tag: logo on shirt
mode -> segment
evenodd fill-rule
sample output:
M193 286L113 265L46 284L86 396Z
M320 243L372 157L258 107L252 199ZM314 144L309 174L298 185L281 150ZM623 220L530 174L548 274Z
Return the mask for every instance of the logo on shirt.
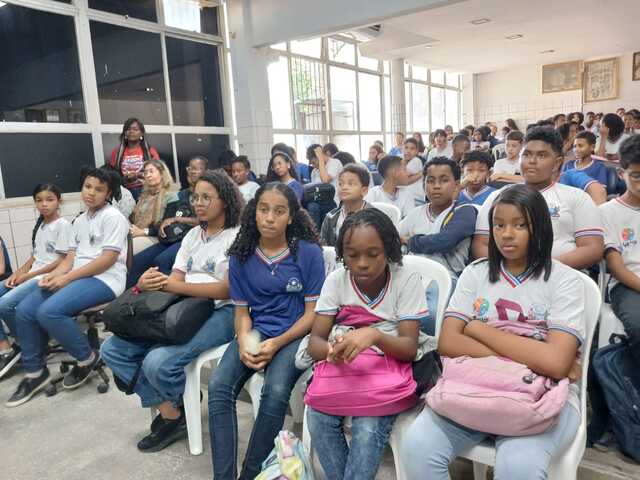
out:
M488 317L488 313L490 305L488 300L485 298L477 298L474 302L473 307L474 317L479 320L486 320Z
M187 273L191 273L193 266L194 260L193 262L193 257L189 257L186 267Z
M293 277L288 280L288 281L286 285L286 292L291 293L296 293L301 292L303 287L302 284L299 279Z
M215 258L208 258L205 264L205 271L211 274L215 274L216 262Z
M559 218L560 216L560 207L558 206L551 206L553 207L549 207L549 213L552 219L553 218Z
M55 251L55 243L53 242L47 242L46 245L46 252L49 253L54 253Z
M89 239L89 244L93 246L95 244L96 240L96 236L94 234L90 234Z
M529 319L540 322L548 320L549 311L544 305L533 303L530 308L528 314Z
M634 246L638 243L635 237L636 237L634 229L629 227L627 227L622 230L622 232L621 236L623 241L622 244L624 248L628 248L629 247Z
M75 243L78 244L80 243L80 236L81 235L77 234L75 236Z

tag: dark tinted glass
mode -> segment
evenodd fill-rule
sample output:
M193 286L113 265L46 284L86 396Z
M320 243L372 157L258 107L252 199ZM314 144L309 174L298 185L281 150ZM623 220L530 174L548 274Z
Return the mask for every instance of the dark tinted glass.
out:
M164 0L163 4L165 23L169 26L186 30L209 34L218 35L217 7L207 6L213 3L209 0L174 0L168 1Z
M89 7L92 8L108 12L132 17L153 22L157 22L156 4L155 0L88 0Z
M175 173L173 152L170 134L148 134L146 137L149 145L157 150L161 159L166 163L171 172L174 179L175 179ZM103 146L104 164L109 163L113 149L117 149L119 146L119 134L102 134Z
M168 124L168 117L162 68L160 35L97 22L91 22L91 34L102 123L121 124L129 117L138 117L146 124Z
M174 124L179 125L204 126L223 126L224 124L218 57L218 47L210 45L167 37L166 41Z
M220 166L219 157L222 152L229 149L229 137L226 135L206 135L184 134L176 134L176 143L179 167L180 171L180 181L183 187L187 187L186 176L186 169L189 159L196 155L201 155L206 157L209 162L209 168L214 169Z
M0 9L0 121L19 122L61 122L81 123L86 121L83 100L73 18L21 7L11 4L4 4Z
M91 134L83 134L10 133L12 134L0 134L0 166L4 183L6 198L25 196L30 196L35 185L44 182L52 182L61 187L64 192L79 192L79 173L82 165L94 165L94 157Z

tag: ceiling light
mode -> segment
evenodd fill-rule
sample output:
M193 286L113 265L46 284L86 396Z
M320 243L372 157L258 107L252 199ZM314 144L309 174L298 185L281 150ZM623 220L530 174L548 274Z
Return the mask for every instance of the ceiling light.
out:
M433 45L426 45L423 47L428 49L433 48Z
M480 19L476 19L469 22L470 23L474 25L479 25L483 24L488 23L491 21L489 18L478 18Z
M549 50L545 50L538 52L541 54L550 54L555 53L555 50L553 49L547 49Z
M513 34L515 35L510 35L505 37L505 39L510 40L515 40L523 38L523 35L521 34Z

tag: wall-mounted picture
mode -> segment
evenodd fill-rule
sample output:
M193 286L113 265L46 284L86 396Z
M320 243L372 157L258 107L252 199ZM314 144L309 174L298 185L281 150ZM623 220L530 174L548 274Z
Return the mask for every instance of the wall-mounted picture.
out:
M542 94L549 93L580 89L582 86L582 61L574 61L572 62L567 62L547 65L543 65L542 70Z
M614 99L618 97L619 93L619 58L609 58L600 60L585 62L584 69L584 75L583 92L584 102L590 102Z
M640 80L640 52L635 52L633 56L633 72L632 81L636 81Z

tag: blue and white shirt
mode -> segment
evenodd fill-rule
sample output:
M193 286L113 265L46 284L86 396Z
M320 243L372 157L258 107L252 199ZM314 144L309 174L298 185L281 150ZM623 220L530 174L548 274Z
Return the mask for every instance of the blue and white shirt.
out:
M36 271L56 261L62 256L66 255L70 249L70 245L73 227L69 221L62 217L50 223L42 223L38 229L36 234L33 252L34 260L30 271Z
M464 189L460 192L457 203L460 204L474 204L480 206L484 204L487 199L496 189L487 185L485 185L480 191L475 194L471 194L467 189Z

